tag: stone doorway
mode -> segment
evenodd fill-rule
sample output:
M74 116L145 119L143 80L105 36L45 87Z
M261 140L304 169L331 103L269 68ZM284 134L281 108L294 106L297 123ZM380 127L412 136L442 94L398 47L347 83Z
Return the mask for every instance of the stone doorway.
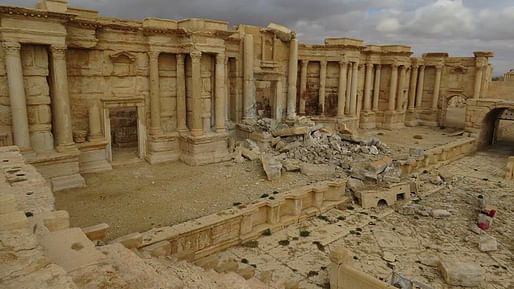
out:
M126 99L122 100L104 100L104 124L106 135L109 141L107 151L108 160L113 166L136 162L144 159L146 152L146 130L144 124L144 111L143 100L135 99Z
M455 128L465 128L466 100L465 96L461 95L454 95L447 98L444 105L443 118L441 122L443 126Z

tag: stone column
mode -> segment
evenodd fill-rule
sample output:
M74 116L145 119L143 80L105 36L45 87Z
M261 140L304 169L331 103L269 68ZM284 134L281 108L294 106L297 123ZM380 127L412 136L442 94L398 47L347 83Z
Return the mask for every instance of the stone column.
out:
M348 116L349 115L351 110L350 107L351 91L352 83L353 63L351 62L348 63L347 80L346 94L345 101L345 112Z
M358 80L358 73L359 75L358 69L359 65L358 62L355 62L352 67L352 80L351 87L350 108L350 115L354 118L357 114L357 100Z
M395 102L397 90L397 86L398 80L397 81L398 75L398 65L394 62L391 66L391 74L390 87L389 94L388 107L388 111L390 112L394 111L395 107Z
M400 68L400 78L398 83L397 96L396 110L397 112L401 112L403 111L404 95L404 86L406 71L406 66L404 65L403 64Z
M24 85L22 65L20 52L21 46L19 42L3 42L2 44L5 56L5 61L7 76L10 102L10 106L12 121L12 131L14 144L18 146L21 151L32 151L30 140L28 118Z
M59 151L63 151L71 149L75 149L73 140L70 103L68 91L68 85L65 52L66 48L65 47L50 46L51 56L52 94L52 103L53 129L56 142L56 149Z
M256 113L255 79L254 78L254 44L253 35L247 33L244 37L244 86L243 109L243 119L255 119Z
M216 132L225 132L225 54L218 53L216 56L215 75L215 122Z
M229 72L229 57L226 57L224 61L225 71L225 77L224 81L225 85L225 122L227 123L230 119L229 120L230 102L230 91Z
M416 91L416 85L418 77L418 71L419 65L415 64L412 67L410 82L409 89L409 94L408 109L412 111L415 107Z
M338 102L337 117L340 118L344 117L345 106L346 102L345 97L347 81L347 62L345 61L340 61L339 64L339 73L338 94Z
M421 108L422 106L422 101L424 89L424 84L425 66L421 64L420 68L418 82L417 88L416 103L416 108Z
M151 51L148 52L149 58L149 67L150 89L150 103L151 113L150 120L151 118L150 127L150 134L161 134L160 111L160 96L159 89L160 91L159 82L159 71L158 60L160 52Z
M100 111L96 101L89 107L88 113L89 119L89 131L88 140L90 141L94 141L103 139L103 137L101 127Z
M436 68L436 72L434 88L432 103L432 110L437 110L437 107L439 98L440 90L440 86L442 70L443 65L437 65Z
M194 51L190 53L192 66L192 114L191 127L190 131L192 136L201 136L203 133L202 117L203 111L201 95L202 86L201 73L201 51Z
M318 100L320 112L320 116L325 114L325 96L326 78L327 62L326 60L322 60L321 62L320 60L320 80L319 95Z
M287 118L294 118L296 115L296 101L297 91L298 57L298 40L294 38L290 42L289 59L288 82L287 110Z
M303 115L305 114L306 97L307 89L307 72L309 60L301 60L301 83L300 92L299 109L299 113Z
M477 63L476 66L475 80L474 87L473 99L479 99L480 97L481 91L481 87L483 72L483 65L482 65L479 63Z
M186 89L185 66L185 61L184 63L185 55L183 54L176 54L177 86L177 129L179 132L183 132L187 131L186 120Z
M364 91L365 89L364 96L364 111L368 113L371 109L371 92L372 88L371 86L372 80L372 76L373 64L367 62L366 67L365 86Z
M379 103L380 84L381 76L381 65L379 64L377 64L375 68L374 88L373 89L373 111L378 111Z

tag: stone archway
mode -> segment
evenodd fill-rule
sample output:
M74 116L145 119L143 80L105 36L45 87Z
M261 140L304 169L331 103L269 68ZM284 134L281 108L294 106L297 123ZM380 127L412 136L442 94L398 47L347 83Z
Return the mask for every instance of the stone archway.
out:
M499 122L500 118L509 118L509 116L514 119L514 100L487 100L483 99L481 100L469 100L466 111L466 130L477 138L477 145L478 149L483 148L493 143L496 136L495 132Z
M443 99L444 103L443 104L440 124L447 127L460 128L465 128L465 120L467 97L462 94L453 94L448 96Z

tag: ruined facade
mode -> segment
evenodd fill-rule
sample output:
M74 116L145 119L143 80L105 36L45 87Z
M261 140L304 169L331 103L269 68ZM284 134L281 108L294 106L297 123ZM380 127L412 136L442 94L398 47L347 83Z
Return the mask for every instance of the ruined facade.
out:
M494 55L490 52L475 52L473 57L449 57L447 53L426 53L419 57L412 57L411 47L400 45L364 45L361 40L342 38L328 38L323 45L299 44L294 32L273 23L266 28L246 25L236 25L229 29L227 22L203 19L170 20L151 18L138 21L102 17L95 11L69 7L66 0L44 0L34 9L0 6L0 32L2 44L0 62L0 145L17 145L29 162L37 166L46 178L51 179L54 190L85 185L81 173L111 169L113 143L137 143L138 157L154 163L179 159L191 165L205 164L230 159L227 144L229 136L251 133L244 124L259 117L267 117L282 121L292 120L299 115L310 116L314 121L334 127L342 123L352 128L380 128L393 129L405 126L425 125L438 126L444 121L447 104L455 96L479 102L489 89L492 69L487 60ZM113 111L129 117L130 126L113 128ZM469 116L466 123L477 128Z

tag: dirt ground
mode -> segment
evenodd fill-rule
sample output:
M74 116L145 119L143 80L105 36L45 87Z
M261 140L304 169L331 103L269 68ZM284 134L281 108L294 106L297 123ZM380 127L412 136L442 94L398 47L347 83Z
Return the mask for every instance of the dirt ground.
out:
M193 167L180 162L175 162L152 165L145 162L140 162L118 167L108 172L84 174L88 186L84 188L66 190L54 193L56 200L56 209L68 210L72 227L81 227L104 223L110 224L110 228L107 233L107 240L138 231L142 232L158 226L171 225L217 212L230 207L236 202L245 203L255 200L265 193L280 192L316 181L299 173L284 173L282 178L271 182L267 180L259 162L255 161L247 161L243 163L229 162Z
M439 259L452 259L479 263L486 271L486 280L479 288L514 288L514 181L505 181L503 177L506 156L514 153L514 146L510 144L495 147L460 160L441 169L439 173L445 178L445 183L439 187L426 182L417 196L421 198L417 204L428 210L435 209L446 209L453 215L447 219L436 219L432 217L409 213L401 207L413 204L401 203L392 207L372 209L363 209L356 205L350 210L331 210L321 217L315 217L272 234L258 239L258 246L254 248L237 246L220 253L227 258L233 258L247 262L256 266L257 275L270 270L277 277L284 280L298 280L300 288L309 289L326 288L329 281L327 269L330 262L328 256L331 248L335 246L343 246L350 249L354 256L354 267L384 281L390 280L393 270L405 277L428 285L434 289L461 288L448 286L442 278L437 267ZM493 226L485 233L496 238L498 242L498 251L486 253L479 251L477 244L480 236L469 229L475 225L480 194L489 202L498 209ZM387 261L383 258L385 253L392 254L392 260ZM310 236L304 237L300 236L300 231L308 231ZM441 190L430 194L426 193L438 188Z

